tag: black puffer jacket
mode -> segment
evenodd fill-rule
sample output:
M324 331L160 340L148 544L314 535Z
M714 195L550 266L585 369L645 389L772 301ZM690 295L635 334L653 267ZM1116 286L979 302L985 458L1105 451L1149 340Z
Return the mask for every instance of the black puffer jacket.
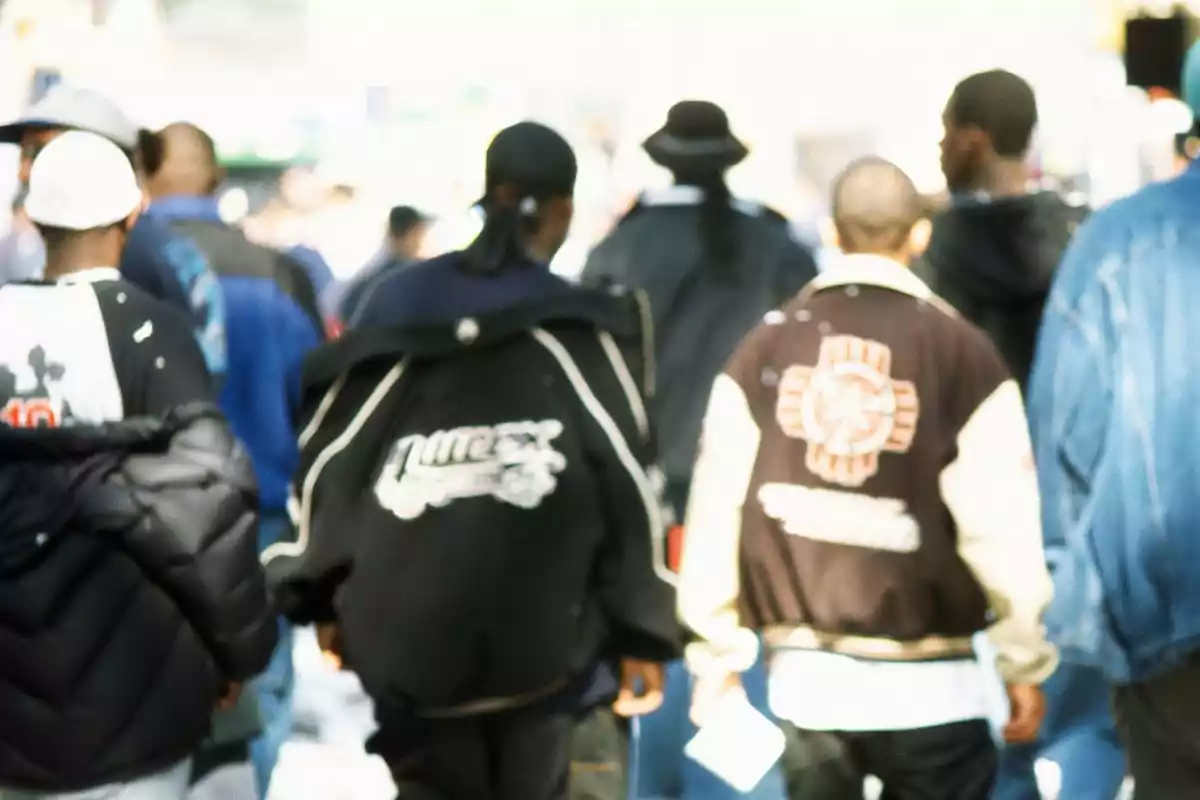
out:
M76 790L142 776L190 755L206 735L214 705L225 684L250 677L266 667L278 630L256 555L257 497L251 465L216 411L202 405L178 410L167 417L52 430L0 428L0 786L52 792Z

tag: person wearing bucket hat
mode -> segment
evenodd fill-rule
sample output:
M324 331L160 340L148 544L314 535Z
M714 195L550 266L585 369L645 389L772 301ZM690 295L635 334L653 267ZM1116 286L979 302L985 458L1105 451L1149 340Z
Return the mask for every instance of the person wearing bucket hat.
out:
M1200 338L1200 319L1190 308L1200 289L1200 225L1200 165L1192 164L1177 178L1152 184L1093 213L1076 232L1056 274L1043 320L1028 390L1028 405L1041 489L1046 547L1058 551L1054 572L1055 593L1045 624L1065 663L1098 670L1111 689L1113 715L1139 799L1193 796L1200 785L1200 605L1200 585L1187 567L1200 557L1194 521L1200 514L1200 496L1195 492L1196 446L1200 436L1195 410L1200 400L1200 370L1190 343ZM1183 98L1200 117L1200 46L1188 53L1183 73Z
M644 192L633 207L589 256L580 279L587 285L623 284L645 292L651 309L657 382L650 412L659 425L657 442L665 474L667 500L676 520L683 520L705 407L713 382L743 336L771 310L784 304L818 273L811 251L792 239L787 221L770 208L733 198L725 180L726 171L745 160L750 149L733 134L725 111L709 101L683 100L669 110L665 124L642 144L650 159L671 172L675 183L668 190ZM680 663L669 666L664 713L657 716L678 719L677 730L686 726L690 679ZM689 767L660 763L642 766L642 777L673 788L688 781ZM682 527L674 526L671 533L669 552L675 561L682 547ZM652 740L650 721L643 728L643 740Z
M678 516L682 516L708 388L743 334L769 310L791 298L818 270L810 252L791 238L786 220L771 209L732 198L724 174L746 158L750 149L732 133L726 113L711 101L683 100L669 110L665 124L642 144L650 159L671 172L676 184L665 191L646 192L591 254L581 275L584 283L595 285L611 282L645 290L650 300L656 332L656 353L660 379L655 401L656 418L660 420L659 443L668 479L668 496Z
M295 623L318 622L327 650L357 672L374 703L379 728L367 748L387 760L403 797L442 797L451 800L625 800L625 718L655 710L663 692L662 664L681 654L672 576L664 562L665 519L656 477L653 431L645 406L653 375L643 304L635 293L579 287L553 274L547 266L569 231L577 166L573 150L560 133L529 120L500 130L487 150L482 230L468 248L385 274L362 304L355 326L310 356L306 365L300 463L293 485L301 487L297 540L268 548L263 557L283 610Z
M749 153L748 149L731 131L726 113L712 102L687 100L672 107L663 126L644 141L643 148L654 162L676 174L696 176L723 172L744 160Z
M211 372L218 378L225 372L224 303L217 281L201 253L184 238L173 236L164 227L144 215L130 235L127 249L118 265L124 278L153 296L178 308L193 317L196 336ZM101 136L116 145L136 167L143 158L145 146L152 141L111 99L93 90L64 83L56 86L15 121L0 126L0 142L20 147L19 176L20 184L27 184L34 159L49 143L66 131L85 131Z

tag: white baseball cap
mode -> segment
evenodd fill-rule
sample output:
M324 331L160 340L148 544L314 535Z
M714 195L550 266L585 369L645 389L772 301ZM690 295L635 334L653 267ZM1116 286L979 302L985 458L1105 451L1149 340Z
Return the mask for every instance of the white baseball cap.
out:
M117 145L100 135L81 131L68 131L55 138L44 147L33 162L24 210L32 221L45 226L73 230L89 230L114 224L126 218L143 204L143 195L129 158Z

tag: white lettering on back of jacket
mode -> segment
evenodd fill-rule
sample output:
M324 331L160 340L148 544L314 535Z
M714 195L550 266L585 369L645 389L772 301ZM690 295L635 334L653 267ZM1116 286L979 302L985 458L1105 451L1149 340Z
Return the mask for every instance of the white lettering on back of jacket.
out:
M441 508L461 499L491 497L498 501L524 509L536 508L557 486L556 475L566 467L567 459L551 445L563 431L562 422L553 419L538 421L516 421L487 426L472 426L404 436L392 446L375 486L376 497L381 505L402 520L418 519L429 507Z

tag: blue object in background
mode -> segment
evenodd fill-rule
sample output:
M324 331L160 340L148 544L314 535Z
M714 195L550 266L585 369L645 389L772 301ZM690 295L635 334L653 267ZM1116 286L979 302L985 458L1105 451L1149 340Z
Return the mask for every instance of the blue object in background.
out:
M1045 759L1058 765L1061 772L1061 783L1058 796L1072 800L1111 800L1118 795L1125 777L1125 759L1111 715L1109 703L1110 689L1104 676L1097 669L1062 663L1043 687L1046 699L1046 713L1039 741L1035 744L1008 746L1002 752L996 787L991 800L1036 800L1041 797L1034 773L1034 764L1039 759Z
M637 719L632 744L630 776L631 800L787 800L783 775L777 765L754 790L747 794L740 793L683 754L683 748L698 730L689 717L691 698L691 678L682 662L668 664L664 702L656 713ZM744 687L750 703L761 712L771 717L767 702L766 671L761 659L743 677Z

